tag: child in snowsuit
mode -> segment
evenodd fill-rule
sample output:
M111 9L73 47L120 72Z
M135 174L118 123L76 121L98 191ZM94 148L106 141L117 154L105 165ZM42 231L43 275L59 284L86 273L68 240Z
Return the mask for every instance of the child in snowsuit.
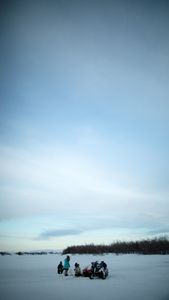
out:
M63 272L63 265L61 261L60 262L57 268L58 270L58 274L62 274Z
M69 264L70 258L71 257L67 256L64 261L64 269L65 273L64 271L65 276L68 276L68 271L70 267L70 262Z
M81 276L81 272L80 265L77 263L75 263L75 267L74 272L75 270L75 276L77 277Z

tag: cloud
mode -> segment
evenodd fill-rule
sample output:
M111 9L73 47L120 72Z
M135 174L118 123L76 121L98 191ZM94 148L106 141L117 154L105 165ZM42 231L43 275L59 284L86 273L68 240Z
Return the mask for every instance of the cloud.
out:
M79 240L83 240L84 236L98 236L99 234L102 239L103 232L108 232L110 236L114 236L118 232L124 233L127 231L131 234L137 234L156 235L167 233L169 232L167 222L165 225L161 223L161 220L155 219L150 217L145 213L139 214L138 212L134 211L127 212L123 211L119 211L115 213L111 213L99 212L99 214L93 214L81 215L80 212L78 216L72 215L69 219L62 215L62 220L55 221L56 218L53 219L53 224L46 223L46 229L41 232L36 239L39 240L43 240L57 238L67 236L74 236L78 235ZM63 228L61 229L50 229L51 225L54 228L60 226ZM156 230L153 228L159 228ZM74 228L71 227L74 226Z
M57 237L69 236L73 235L77 235L83 232L82 230L76 229L57 229L55 230L46 230L41 233L37 239L40 240L44 240Z
M16 147L0 147L0 176L2 179L2 183L0 187L1 193L1 208L0 217L1 219L17 217L28 217L38 215L49 214L64 215L70 212L72 216L83 215L102 215L121 216L125 214L134 216L139 212L144 214L146 206L146 213L163 213L168 200L168 191L164 192L147 191L141 187L139 181L135 182L135 178L130 179L130 175L126 176L125 173L118 170L118 165L103 166L96 158L92 159L82 153L75 150L58 145L52 145L50 148L42 144L30 150L24 150Z

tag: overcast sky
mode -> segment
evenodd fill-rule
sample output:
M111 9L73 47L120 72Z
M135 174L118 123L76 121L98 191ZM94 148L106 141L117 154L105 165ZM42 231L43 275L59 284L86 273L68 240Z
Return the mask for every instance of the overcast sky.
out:
M169 34L169 2L164 0L131 1L55 0L51 1L5 1L1 6L0 24L1 28L1 50L0 63L1 67L0 124L0 250L61 249L73 244L96 243L110 243L115 240L125 240L147 238L169 234Z

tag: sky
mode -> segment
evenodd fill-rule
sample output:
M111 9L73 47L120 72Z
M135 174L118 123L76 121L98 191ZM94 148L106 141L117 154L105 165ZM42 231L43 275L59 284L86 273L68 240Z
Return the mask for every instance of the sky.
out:
M9 251L43 249L63 249L71 245L94 243L109 244L117 240L134 240L169 235L169 38L168 34L169 24L169 2L164 0L131 1L86 0L12 1L2 1L0 12L1 41L0 62L0 200L0 250Z

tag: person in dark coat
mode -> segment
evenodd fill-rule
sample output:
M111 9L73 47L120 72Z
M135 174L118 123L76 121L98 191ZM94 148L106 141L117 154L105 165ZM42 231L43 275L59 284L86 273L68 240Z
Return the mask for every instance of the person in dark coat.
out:
M58 270L58 274L62 274L63 272L63 268L64 270L63 265L61 260L57 268Z

